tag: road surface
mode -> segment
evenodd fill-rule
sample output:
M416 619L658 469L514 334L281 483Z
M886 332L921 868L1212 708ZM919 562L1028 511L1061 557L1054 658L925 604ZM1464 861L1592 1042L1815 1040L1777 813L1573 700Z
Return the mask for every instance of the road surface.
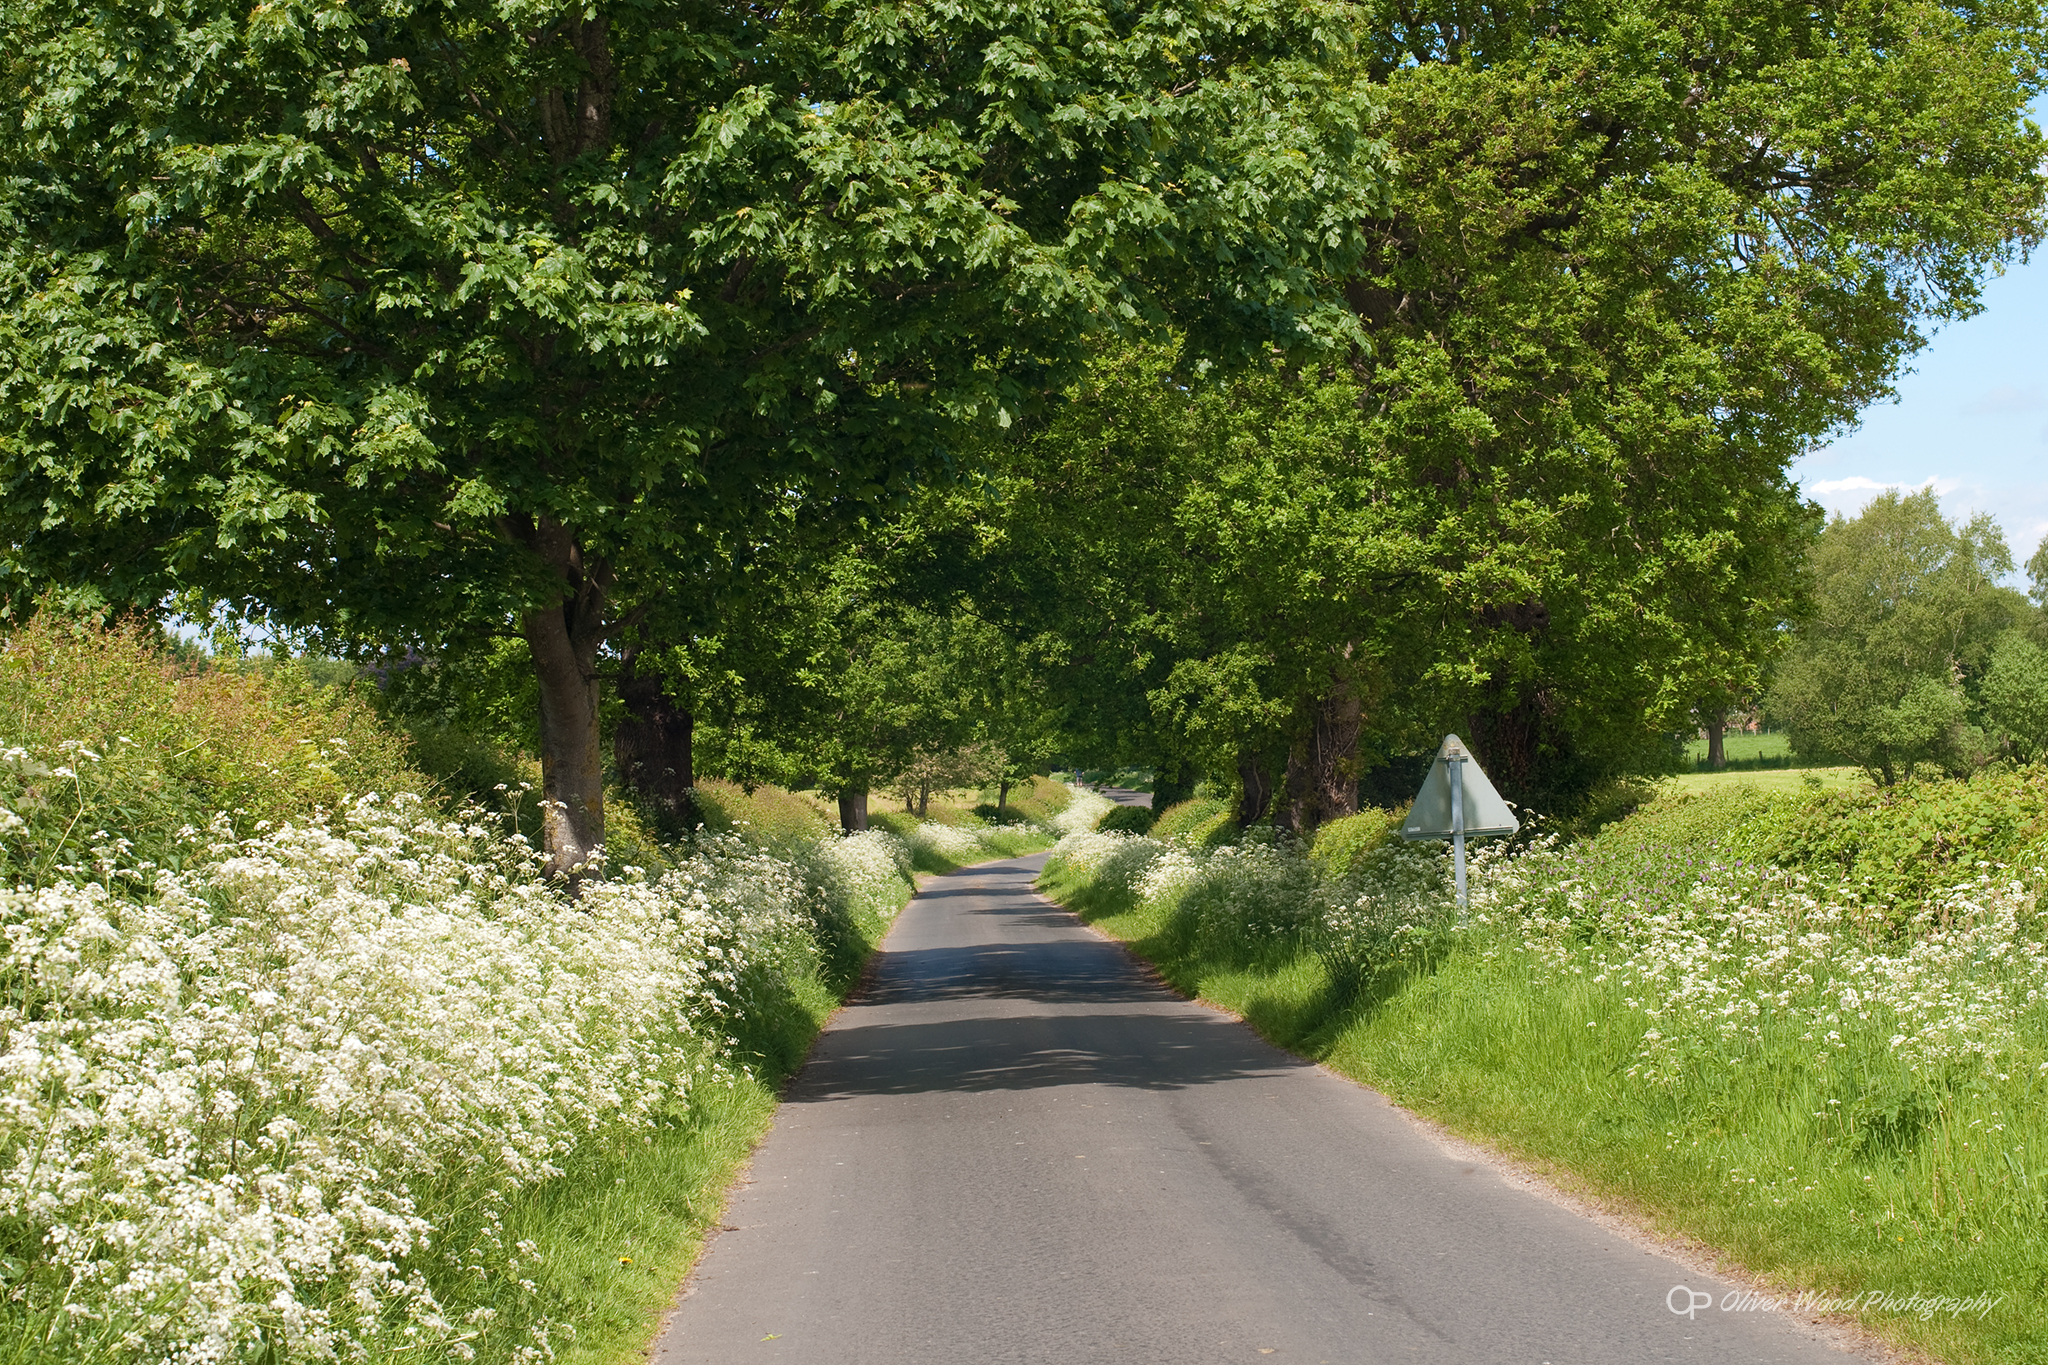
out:
M658 1365L801 1362L805 1365L979 1365L983 1362L1405 1362L1551 1365L1677 1361L1843 1364L1852 1360L1778 1314L1719 1311L1727 1289L1447 1152L1376 1094L1266 1045L1242 1024L1164 991L1124 952L1031 892L1043 854L937 877L907 908L881 950L869 985L819 1039L653 1355ZM1680 1316L1703 1295L1714 1305Z

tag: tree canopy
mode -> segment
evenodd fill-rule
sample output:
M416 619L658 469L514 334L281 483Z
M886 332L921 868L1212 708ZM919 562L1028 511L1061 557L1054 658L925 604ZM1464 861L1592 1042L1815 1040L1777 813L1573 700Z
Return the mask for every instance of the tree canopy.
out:
M1460 726L1507 791L1564 804L1603 773L1654 764L1685 717L1755 688L1799 607L1814 518L1787 478L1791 460L1883 394L1930 327L1974 311L1983 277L2039 239L2044 139L2024 113L2044 87L2041 8L1888 0L1859 6L1559 0L1529 8L1225 0L1193 7L1066 0L754 6L648 0L596 3L174 0L146 9L72 0L0 0L0 583L17 609L53 582L152 607L176 594L352 645L439 650L492 633L522 637L533 671L555 866L572 870L602 838L601 678L620 683L619 773L684 783L692 669L747 644L735 616L812 594L788 619L890 619L878 641L999 620L1058 690L1066 727L1159 768L1162 800L1218 769L1306 825L1348 808L1362 767L1436 727ZM987 579L945 606L857 594L828 611L850 544L913 508L912 489L956 480L985 503L965 552ZM884 761L848 753L816 764L854 792ZM1016 712L1042 748L1046 715ZM717 695L767 705L753 683Z
M1073 410L1038 433L1024 521L1084 526L1062 571L1100 565L1102 611L1073 627L1090 658L1115 636L1152 721L1189 743L1287 751L1290 799L1340 812L1360 768L1407 726L1459 726L1508 792L1547 806L1567 804L1603 773L1650 767L1691 715L1755 690L1801 603L1807 546L1818 524L1789 479L1790 462L1881 395L1930 327L1974 311L1983 277L2038 239L2043 141L2025 111L2041 87L2042 16L2032 7L1563 4L1509 11L1456 5L1367 7L1360 32L1396 166L1362 266L1341 282L1364 336L1356 351L1307 367L1279 358L1260 380L1207 384L1165 362L1136 375L1126 354L1109 355Z
M531 647L540 688L553 850L568 867L601 838L595 682L599 649L622 625L680 611L758 540L874 506L960 454L963 428L1010 421L1063 381L1092 333L1175 324L1193 350L1215 356L1342 333L1348 320L1315 291L1358 258L1381 167L1340 6L1241 0L1183 9L1070 0L937 6L826 1L784 9L642 0L600 4L175 0L163 6L10 0L0 118L0 459L9 583L18 593L53 581L92 582L114 599L150 604L181 588L342 638L419 639L517 628Z

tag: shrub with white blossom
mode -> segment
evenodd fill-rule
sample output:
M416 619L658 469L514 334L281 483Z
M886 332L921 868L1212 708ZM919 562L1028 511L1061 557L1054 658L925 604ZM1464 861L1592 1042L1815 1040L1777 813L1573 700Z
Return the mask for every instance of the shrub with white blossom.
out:
M1098 793L1084 788L1070 787L1072 798L1067 806L1053 816L1050 822L1055 833L1063 836L1092 831L1099 819L1117 804Z
M74 830L39 860L35 825L49 826L49 785L70 769L14 750L10 801L45 818L0 811L11 868L40 870L0 893L7 956L0 968L0 1335L9 1360L213 1362L270 1350L277 1360L342 1358L543 1358L560 1327L539 1315L500 1325L491 1307L458 1313L445 1288L469 1276L533 1287L533 1246L507 1245L501 1212L514 1195L557 1176L581 1144L614 1141L680 1114L695 1087L720 1078L728 1029L777 976L806 968L835 918L892 914L908 876L909 851L884 832L830 840L787 860L733 837L703 836L657 878L631 870L587 882L577 898L541 877L532 849L479 816L442 818L413 797L357 799L332 819L236 834L226 820L187 834L170 862L141 859L111 830Z
M2048 924L2028 879L1990 868L1909 910L1865 900L1855 884L1737 859L1679 857L1656 863L1538 840L1517 850L1495 843L1474 850L1470 914L1455 908L1442 847L1389 842L1338 878L1323 877L1299 846L1283 839L1204 849L1124 833L1068 833L1054 849L1048 872L1083 879L1096 894L1158 915L1160 926L1195 951L1247 960L1305 950L1318 956L1346 992L1461 947L1489 955L1517 954L1541 971L1564 972L1614 986L1639 1038L1631 1075L1646 1083L1676 1085L1690 1073L1777 1064L1788 1050L1823 1070L1845 1055L1881 1057L1932 1089L1971 1074L2008 1079L2016 1068L2048 1072Z
M914 826L906 840L913 855L928 853L953 863L968 863L984 856L982 841L972 828L947 825L937 821L925 820Z

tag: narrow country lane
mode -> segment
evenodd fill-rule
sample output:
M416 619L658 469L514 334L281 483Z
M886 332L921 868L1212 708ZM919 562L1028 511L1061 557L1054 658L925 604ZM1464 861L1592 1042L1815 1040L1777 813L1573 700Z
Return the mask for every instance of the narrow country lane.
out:
M978 866L935 880L907 908L878 957L871 983L820 1039L654 1354L657 1365L801 1362L805 1365L977 1365L981 1362L1459 1362L1471 1365L1633 1365L1664 1360L1838 1364L1851 1360L1779 1315L1709 1310L1687 1319L1666 1307L1674 1285L1721 1295L1726 1289L1446 1152L1376 1094L1267 1046L1246 1027L1161 989L1125 953L1031 891L1045 855Z

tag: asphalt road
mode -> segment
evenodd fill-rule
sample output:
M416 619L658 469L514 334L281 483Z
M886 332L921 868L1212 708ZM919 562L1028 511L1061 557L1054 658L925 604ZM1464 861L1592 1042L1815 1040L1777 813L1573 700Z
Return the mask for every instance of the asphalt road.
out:
M1042 856L979 866L936 880L907 907L880 954L870 984L820 1038L654 1354L657 1364L804 1362L808 1365L965 1365L982 1362L1470 1362L1474 1365L1636 1365L1663 1360L1840 1364L1851 1360L1778 1315L1719 1310L1727 1285L1706 1279L1446 1151L1376 1094L1265 1045L1246 1027L1157 987L1127 955L1030 891ZM1715 1303L1690 1318L1673 1313L1702 1293Z

